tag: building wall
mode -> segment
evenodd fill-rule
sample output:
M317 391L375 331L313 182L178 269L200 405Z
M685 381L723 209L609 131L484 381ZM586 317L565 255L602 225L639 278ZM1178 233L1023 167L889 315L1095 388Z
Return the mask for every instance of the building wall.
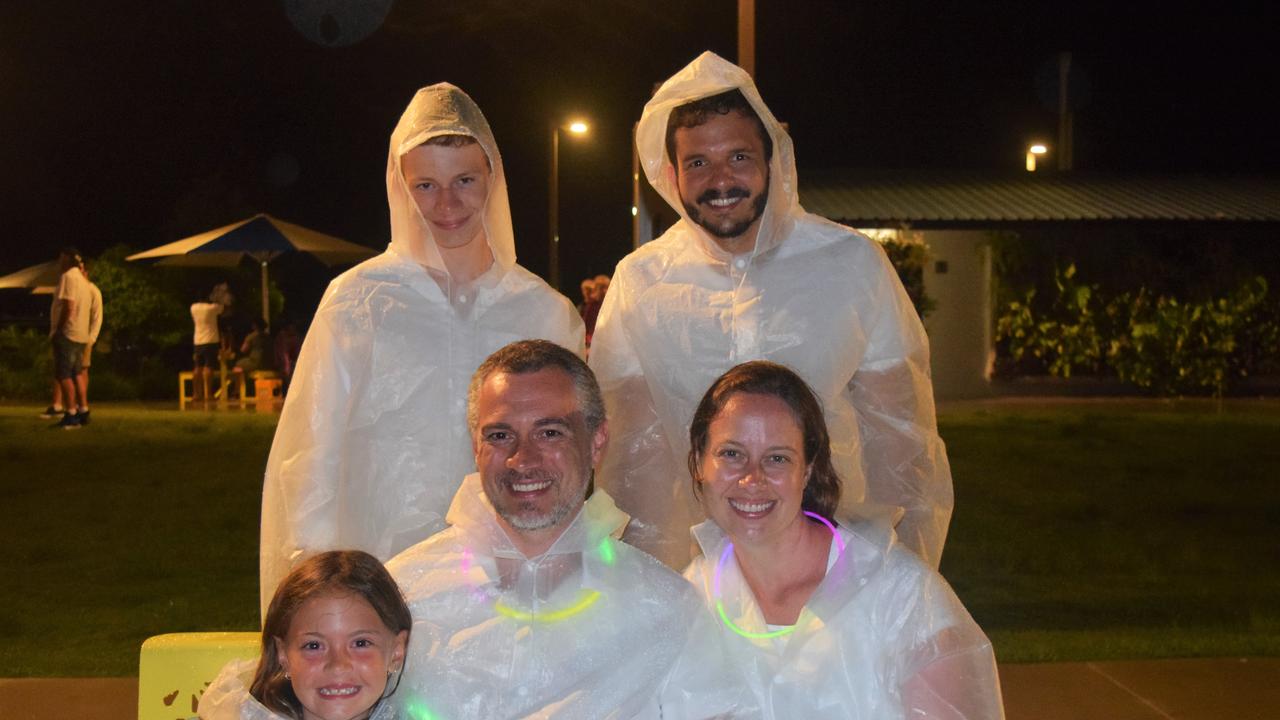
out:
M991 395L990 370L994 356L991 251L987 243L987 232L979 230L931 230L920 233L928 248L929 256L924 272L925 293L937 303L924 322L931 344L931 365L935 398L945 400Z

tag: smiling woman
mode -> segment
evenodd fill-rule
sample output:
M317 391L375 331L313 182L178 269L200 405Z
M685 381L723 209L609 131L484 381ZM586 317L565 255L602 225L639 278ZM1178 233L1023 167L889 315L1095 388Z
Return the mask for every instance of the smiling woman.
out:
M988 719L1004 716L991 645L941 577L897 542L891 524L868 509L864 518L829 519L839 499L839 479L831 469L828 435L819 402L811 389L788 367L759 360L739 365L717 379L703 397L691 423L689 465L708 520L692 530L702 552L685 573L703 597L706 616L663 694L663 717L691 718L732 713L770 718L885 717Z

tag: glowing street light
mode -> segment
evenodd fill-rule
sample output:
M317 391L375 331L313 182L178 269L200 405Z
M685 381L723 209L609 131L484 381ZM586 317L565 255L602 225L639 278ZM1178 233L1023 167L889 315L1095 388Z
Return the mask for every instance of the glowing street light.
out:
M1026 170L1029 172L1036 172L1036 160L1037 156L1046 154L1048 150L1047 146L1041 143L1034 143L1028 147L1026 154Z
M549 181L550 185L549 210L549 284L555 289L560 290L558 215L559 206L558 187L558 158L560 130L566 130L573 136L584 137L589 131L589 126L584 120L574 120L566 124L553 124L551 132L552 149Z

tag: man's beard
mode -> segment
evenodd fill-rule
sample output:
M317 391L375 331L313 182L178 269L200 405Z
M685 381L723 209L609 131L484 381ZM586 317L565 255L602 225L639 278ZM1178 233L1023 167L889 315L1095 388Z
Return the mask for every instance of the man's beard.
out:
M767 180L765 186L751 205L752 213L747 219L727 226L712 224L704 218L699 210L699 205L714 199L729 198L749 198L751 193L746 189L739 187L730 188L723 192L708 189L691 204L682 199L682 203L690 219L716 237L722 239L732 239L743 235L763 214L767 201L769 186Z
M494 509L509 525L516 529L526 531L538 531L558 525L576 506L571 499L557 504L543 514L531 515L527 512L534 510L536 506L521 501L504 498L499 502L491 498ZM540 469L526 474L511 470L503 473L499 481L499 486L508 487L515 483L530 480L540 482L549 480L553 483L550 489L558 489L564 480Z

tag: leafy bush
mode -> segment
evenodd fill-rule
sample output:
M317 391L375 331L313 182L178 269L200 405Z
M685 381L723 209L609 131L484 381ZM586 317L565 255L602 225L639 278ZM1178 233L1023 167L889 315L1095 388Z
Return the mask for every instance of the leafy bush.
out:
M1191 302L1142 290L1105 299L1097 286L1078 282L1074 264L1055 271L1055 282L1047 297L1038 298L1035 289L1026 292L1021 299L1007 303L997 320L997 344L1013 364L1004 364L1002 375L1046 373L1069 378L1073 372L1116 377L1148 391L1164 395L1205 394L1221 397L1236 380L1255 374L1276 372L1280 354L1280 303L1268 300L1268 285L1263 277L1252 277L1226 296Z
M1107 357L1120 378L1164 395L1201 394L1223 395L1231 381L1249 375L1253 369L1239 352L1245 338L1254 346L1266 343L1266 334L1275 335L1276 326L1258 322L1258 313L1267 294L1267 283L1258 276L1226 297L1199 302L1179 302L1176 298L1154 297L1142 290L1132 298L1126 293L1116 299L1117 312L1127 314L1128 333L1113 336ZM1272 339L1271 357L1280 349Z
M99 350L110 357L110 366L123 373L130 374L139 371L145 358L154 356L165 348L179 344L189 335L191 322L187 312L187 303L177 291L161 284L164 278L153 270L124 260L131 250L121 244L107 250L92 266L92 277L103 293L104 318Z
M936 301L925 293L924 280L924 268L928 258L927 247L922 241L904 234L885 234L875 238L884 249L899 277L920 318L926 317L936 306Z
M1006 341L1009 354L1017 361L1032 361L1032 372L1039 368L1055 376L1070 377L1073 371L1096 373L1100 371L1104 360L1102 337L1099 328L1100 302L1096 286L1080 284L1076 281L1076 269L1073 264L1057 271L1054 278L1056 292L1051 297L1048 309L1042 312L1035 311L1036 289L1029 290L1020 301L1012 301L997 320L998 339Z
M0 328L0 399L10 400L19 399L35 399L48 395L53 371L51 346L47 333L28 328L10 327Z

